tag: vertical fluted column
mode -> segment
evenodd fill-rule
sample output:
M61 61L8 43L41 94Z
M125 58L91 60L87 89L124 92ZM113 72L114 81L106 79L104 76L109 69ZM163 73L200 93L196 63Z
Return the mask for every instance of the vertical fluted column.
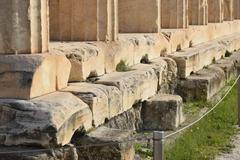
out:
M233 5L233 13L234 19L240 19L240 0L234 0Z
M39 53L48 51L49 32L48 28L48 0L1 0L0 3L0 54L22 54Z
M189 0L189 24L194 25L206 25L208 22L208 5L207 0Z
M160 0L119 0L119 29L120 33L156 33L160 32L160 22L161 24L160 17Z
M222 0L208 0L208 21L211 23L219 23L223 22L224 16L224 1Z
M164 28L187 28L188 26L188 0L161 0L161 27Z
M224 20L227 21L232 21L234 19L233 14L233 0L224 0Z

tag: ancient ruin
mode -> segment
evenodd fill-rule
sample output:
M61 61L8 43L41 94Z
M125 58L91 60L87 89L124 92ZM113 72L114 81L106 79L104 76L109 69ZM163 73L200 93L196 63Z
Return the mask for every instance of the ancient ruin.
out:
M183 108L183 102L201 99L207 100L217 93L227 82L236 76L236 64L240 62L240 54L236 51L240 50L240 0L0 0L0 152L21 151L21 153L0 154L0 160L15 159L33 160L38 159L61 159L72 160L83 159L126 160L134 160L134 146L129 140L134 136L133 131L171 130L176 128L184 121ZM43 149L38 152L26 152L34 149ZM231 51L231 56L225 53ZM97 145L100 144L109 143L109 145Z

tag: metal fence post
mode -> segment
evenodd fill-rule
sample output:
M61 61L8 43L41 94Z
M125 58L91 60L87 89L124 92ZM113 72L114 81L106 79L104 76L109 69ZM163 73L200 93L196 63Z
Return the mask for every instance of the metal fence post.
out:
M238 125L240 128L240 77L237 82L237 99L238 99L237 101L238 105L237 103L238 107ZM239 76L240 74L240 64L238 64L237 67L237 76Z
M153 151L154 149L153 153L154 155L153 160L164 160L164 132L162 131L154 131L153 136Z

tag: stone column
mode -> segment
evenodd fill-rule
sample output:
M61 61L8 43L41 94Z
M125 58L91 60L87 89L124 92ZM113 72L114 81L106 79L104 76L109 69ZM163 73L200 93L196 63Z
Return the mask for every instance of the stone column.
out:
M208 22L213 23L219 23L223 22L224 16L224 0L208 0Z
M224 0L224 21L232 21L234 19L233 16L233 0Z
M116 39L116 35L118 30L117 25L117 0L50 0L50 39L59 41L63 40L70 41L100 41L111 40Z
M22 54L39 53L48 51L48 43L49 39L48 32L48 0L0 0L0 54Z
M208 21L208 5L207 0L189 0L189 24L192 25L207 25Z
M188 0L161 0L161 27L164 28L187 28L188 26Z
M240 19L240 0L234 0L233 9L233 13L234 11L233 16L234 14L234 19Z
M156 33L160 32L160 0L120 0L119 3L119 32L122 33Z

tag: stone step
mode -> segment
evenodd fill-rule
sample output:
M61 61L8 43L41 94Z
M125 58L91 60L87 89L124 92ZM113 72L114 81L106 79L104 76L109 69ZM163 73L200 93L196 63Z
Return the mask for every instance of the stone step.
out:
M183 112L182 110L183 106L183 102L181 97L177 95L163 94L157 94L144 102L142 107L142 111L143 129L146 130L173 130L177 128L184 120Z
M205 66L204 69L201 70L189 76L185 79L181 79L178 84L177 91L177 93L183 97L184 101L199 100L207 100L211 98L214 95L224 86L226 82L234 78L236 75L237 70L236 67L237 60L240 59L240 55L239 53L235 53L230 57L225 58L218 61L216 63L209 66Z
M240 34L235 33L237 34L222 37L213 41L208 42L204 43L201 44L188 49L183 50L179 52L174 53L170 55L169 56L174 59L177 63L178 67L178 74L180 78L185 78L191 74L200 70L205 66L209 65L225 56L226 49L227 50L232 51L240 48Z
M56 54L32 54L30 55L1 55L0 62L0 98L8 98L25 99L29 99L47 94L63 88L67 86L67 84L70 72L71 65L65 56Z
M89 147L83 147L78 149L79 157L79 159L96 159L96 157L99 157L99 159L110 160L133 160L135 155L134 146L132 141L128 141L133 138L133 132L131 131L121 130L117 129L113 129L105 127L101 127L78 139L74 140L73 142L76 146L89 145L91 146ZM101 144L103 145L98 145Z
M69 143L75 131L81 127L88 131L88 130L92 128L92 114L90 109L87 104L82 101L70 93L60 92L56 92L54 93L27 101L23 100L3 99L0 100L0 145L12 146L19 145L41 146L45 147L56 146L61 145L62 146Z
M114 117L123 112L122 103L122 94L118 88L113 86L108 86L99 84L85 83L69 83L69 86L65 89L61 91L63 91L72 93L78 97L87 104L88 104L92 112L93 116L93 126L97 127L98 126L102 124L108 119L110 119Z

